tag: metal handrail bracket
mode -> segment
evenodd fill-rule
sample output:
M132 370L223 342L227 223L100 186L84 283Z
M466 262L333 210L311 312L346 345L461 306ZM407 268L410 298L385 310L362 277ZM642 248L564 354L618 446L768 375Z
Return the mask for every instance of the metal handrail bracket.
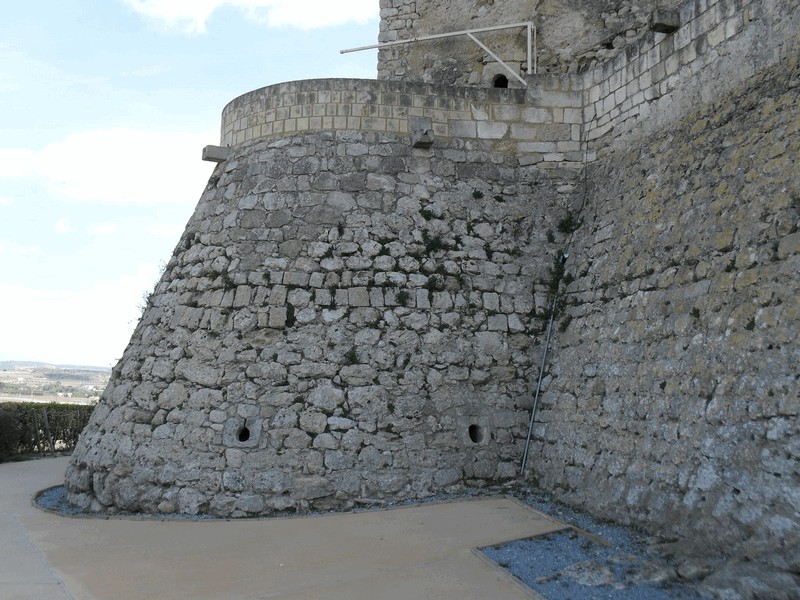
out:
M520 23L472 29L446 33L422 36L412 38L341 50L341 54L373 49L379 49L422 41L461 36L466 36L476 43L523 85L527 86L527 82L484 44L477 39L474 34L493 31L516 28L527 28L527 75L538 73L538 62L536 54L536 43L537 31L533 22L529 21Z

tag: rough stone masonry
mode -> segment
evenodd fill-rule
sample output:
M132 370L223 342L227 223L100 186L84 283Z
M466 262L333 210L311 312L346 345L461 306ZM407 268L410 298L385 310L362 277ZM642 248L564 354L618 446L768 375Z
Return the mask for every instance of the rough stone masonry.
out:
M800 71L796 55L706 107L690 112L667 131L617 148L590 168L589 178L594 188L566 268L576 279L566 289L565 331L557 335L538 428L534 469L542 485L570 503L615 520L645 526L675 541L674 550L691 555L700 575L708 574L720 553L737 557L704 582L723 597L797 598L800 539L798 524L800 438L799 303L800 245Z
M507 2L495 9L510 21L535 20L542 32L550 73L526 77L527 89L492 89L496 67L488 57L456 52L463 65L432 47L381 51L380 80L292 82L244 94L223 111L222 140L226 149L81 440L65 478L73 502L96 511L132 510L243 516L412 498L517 476L552 292L561 291L554 339L527 474L565 501L606 517L640 526L674 540L674 552L695 555L693 572L719 598L797 598L800 594L799 350L800 153L800 9L794 0L692 0L668 5L679 28L665 32L625 2L573 1L558 9L550 3ZM439 10L486 25L495 3L409 0L382 1L382 34L440 33ZM519 62L519 33L493 34L502 58ZM577 23L588 46L566 45L564 32Z
M240 147L215 172L84 435L68 478L73 501L96 510L114 509L244 516L279 510L343 507L376 499L419 497L466 482L513 478L527 421L536 303L544 305L544 288L540 283L558 246L547 239L574 172L546 172L457 139L415 150L404 136L347 131L287 136Z

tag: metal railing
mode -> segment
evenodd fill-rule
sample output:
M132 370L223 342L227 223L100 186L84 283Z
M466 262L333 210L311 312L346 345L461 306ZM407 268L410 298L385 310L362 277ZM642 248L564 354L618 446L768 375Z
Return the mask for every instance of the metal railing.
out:
M527 28L527 75L538 73L538 63L536 50L537 38L537 33L535 25L532 21L524 22L505 25L479 28L439 34L421 36L404 40L400 40L341 50L341 54L373 49L380 49L400 45L430 40L461 36L466 36L477 44L515 78L527 87L527 82L518 73L502 60L484 44L474 36L479 33L516 28Z

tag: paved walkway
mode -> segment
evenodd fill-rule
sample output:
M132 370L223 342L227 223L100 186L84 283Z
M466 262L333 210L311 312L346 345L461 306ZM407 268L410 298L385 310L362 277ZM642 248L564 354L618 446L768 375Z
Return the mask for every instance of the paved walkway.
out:
M563 525L513 499L499 497L412 506L404 508L292 518L225 521L173 521L69 518L43 512L30 504L35 492L61 483L68 458L0 464L0 599L104 600L187 599L197 600L302 599L372 599L501 600L541 598L483 556L476 548L563 529Z

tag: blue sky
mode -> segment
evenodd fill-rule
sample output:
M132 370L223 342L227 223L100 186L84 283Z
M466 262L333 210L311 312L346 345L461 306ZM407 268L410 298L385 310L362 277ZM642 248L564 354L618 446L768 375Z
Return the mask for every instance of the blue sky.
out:
M226 103L249 90L284 81L321 77L376 77L376 51L339 55L339 49L376 43L378 28L378 0L35 0L7 4L0 25L0 359L34 360L62 364L112 366L121 355L137 322L143 296L153 288L162 265L169 259L214 166L199 159L203 145L219 143L220 113Z

